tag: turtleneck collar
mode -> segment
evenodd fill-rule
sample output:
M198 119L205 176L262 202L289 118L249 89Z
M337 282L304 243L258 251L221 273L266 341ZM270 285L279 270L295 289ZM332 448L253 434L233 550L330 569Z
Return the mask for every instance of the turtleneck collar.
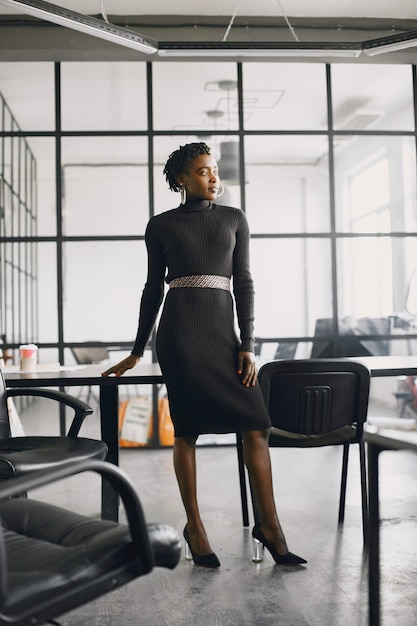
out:
M178 208L179 211L190 212L202 212L212 210L213 206L212 202L208 200L199 200L193 201L187 200L185 204L181 204Z

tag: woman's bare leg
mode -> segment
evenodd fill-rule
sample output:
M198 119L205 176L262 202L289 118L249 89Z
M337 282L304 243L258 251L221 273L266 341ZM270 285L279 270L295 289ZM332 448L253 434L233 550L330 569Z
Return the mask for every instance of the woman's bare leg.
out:
M266 538L273 543L279 554L286 554L288 550L284 534L278 518L273 492L273 487L270 456L268 443L269 433L268 429L263 431L246 431L242 433L243 439L243 450L244 460L249 473L251 484L259 511L259 523Z
M174 441L173 455L175 472L187 518L187 529L191 544L195 552L200 555L204 555L212 553L200 514L197 499L197 492L196 483L197 481L195 447L197 437L176 437Z

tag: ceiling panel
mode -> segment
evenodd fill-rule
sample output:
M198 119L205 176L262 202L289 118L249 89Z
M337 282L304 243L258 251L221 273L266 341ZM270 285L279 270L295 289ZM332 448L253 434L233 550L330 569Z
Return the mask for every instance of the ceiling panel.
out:
M172 0L62 0L50 3L85 14L100 14L102 4L107 15L167 15L232 16L238 5L238 15L245 16L282 16L283 10L287 16L296 17L312 17L316 18L325 17L345 17L417 19L417 0L348 0L321 0L317 3L310 0L240 0L212 0L208 3L194 0L180 0L173 5ZM13 14L14 11L0 6L0 14Z

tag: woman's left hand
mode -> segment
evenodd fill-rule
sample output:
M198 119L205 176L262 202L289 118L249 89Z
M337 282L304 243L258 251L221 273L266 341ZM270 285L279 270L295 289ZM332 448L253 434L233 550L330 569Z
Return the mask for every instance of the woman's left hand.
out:
M242 376L242 382L246 387L255 386L257 379L257 369L255 363L255 356L252 352L240 351L238 353L238 374Z

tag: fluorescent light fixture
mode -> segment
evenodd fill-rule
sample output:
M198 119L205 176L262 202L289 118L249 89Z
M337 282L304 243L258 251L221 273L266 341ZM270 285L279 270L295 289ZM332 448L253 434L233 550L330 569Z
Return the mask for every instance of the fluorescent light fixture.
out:
M157 42L127 29L90 16L87 16L41 0L0 0L0 5L10 8L41 19L47 21L97 37L135 50L147 54L152 54L156 52L158 48Z
M373 56L386 53L404 50L408 48L417 46L417 31L410 31L407 33L395 35L364 41L362 45L363 52L368 56Z
M366 107L361 107L356 109L348 116L339 123L336 119L334 125L337 130L362 130L367 128L372 124L380 119L386 113L385 110ZM349 135L347 138L351 138Z
M259 57L265 58L276 57L300 57L309 58L314 57L318 58L323 57L356 58L361 54L362 48L360 43L303 43L297 42L281 43L237 43L221 42L217 43L199 42L165 43L159 42L158 55L164 57Z

